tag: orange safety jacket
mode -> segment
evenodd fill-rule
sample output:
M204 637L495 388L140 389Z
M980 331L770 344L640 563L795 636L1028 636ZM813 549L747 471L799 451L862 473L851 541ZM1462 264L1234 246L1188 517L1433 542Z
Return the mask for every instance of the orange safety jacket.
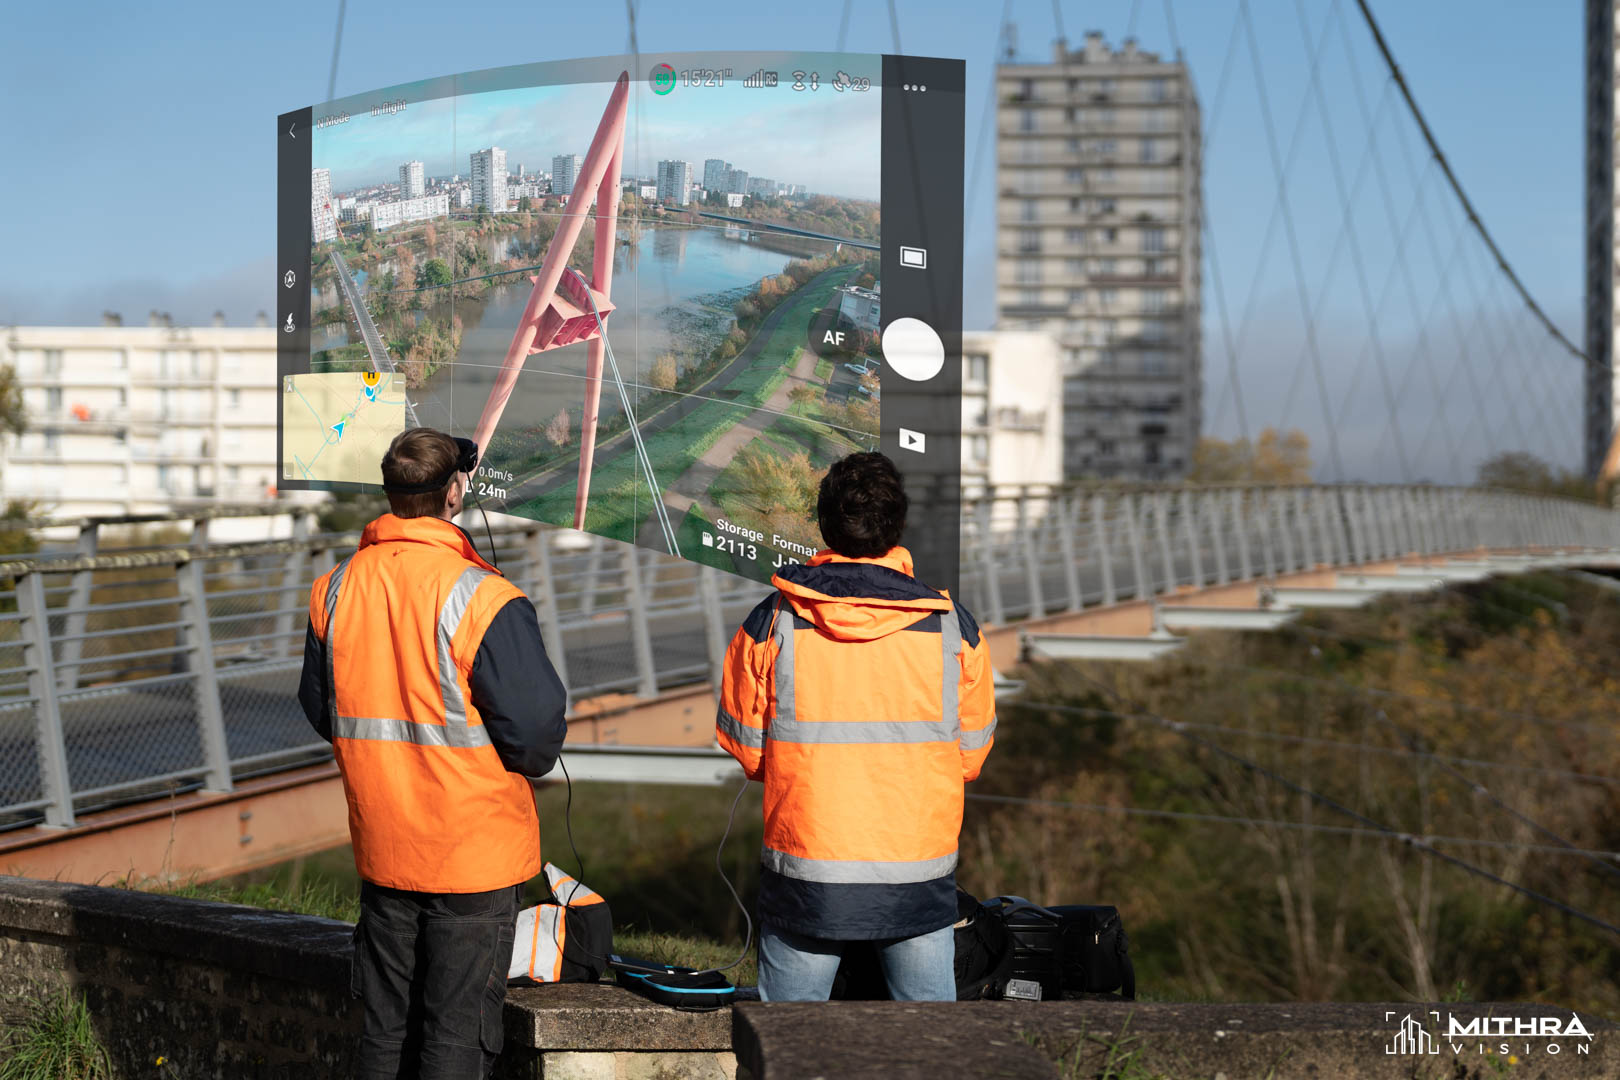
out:
M425 517L404 519L388 513L367 525L358 550L313 583L309 610L311 643L319 652L306 651L306 668L324 661L325 714L345 789L354 855L360 877L377 885L422 892L473 893L508 887L533 877L542 867L536 806L530 780L507 768L473 699L468 680L487 629L507 605L520 603L532 625L533 611L521 591L478 555L463 532L446 520ZM543 652L520 662L550 668ZM548 723L561 727L561 703Z
M772 580L779 591L755 608L732 641L724 664L717 739L765 789L760 915L788 931L835 940L910 937L946 926L956 920L954 877L966 781L976 778L991 747L996 720L990 662L974 618L947 594L915 581L910 552L899 546L877 559L849 559L824 550L805 564L786 567Z

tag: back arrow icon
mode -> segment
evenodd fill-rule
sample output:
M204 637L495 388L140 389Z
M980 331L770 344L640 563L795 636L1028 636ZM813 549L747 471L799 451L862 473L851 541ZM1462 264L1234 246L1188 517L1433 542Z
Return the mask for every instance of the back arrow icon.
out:
M295 124L289 126L289 136L296 139Z

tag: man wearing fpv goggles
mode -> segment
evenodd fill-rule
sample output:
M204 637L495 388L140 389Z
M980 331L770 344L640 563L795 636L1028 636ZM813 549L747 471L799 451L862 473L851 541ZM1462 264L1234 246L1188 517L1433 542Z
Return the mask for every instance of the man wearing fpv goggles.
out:
M357 1076L370 1080L409 1074L426 1080L487 1076L502 1046L502 1012L521 885L543 867L532 781L553 769L565 739L566 692L544 651L535 610L524 594L478 554L468 536L454 524L479 455L475 443L418 427L395 437L381 464L391 511L367 525L357 550L313 584L299 699L315 730L332 742L347 796L351 837L362 889L351 990L363 998L364 1026Z

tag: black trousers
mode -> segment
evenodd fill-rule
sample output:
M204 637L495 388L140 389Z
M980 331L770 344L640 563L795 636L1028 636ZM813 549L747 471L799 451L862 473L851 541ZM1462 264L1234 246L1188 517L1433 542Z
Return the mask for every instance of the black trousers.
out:
M363 1080L481 1080L488 1076L503 1045L502 1015L521 886L477 893L445 894L410 892L362 882L360 918L355 931L355 952L351 991L363 999L364 1022L357 1076Z

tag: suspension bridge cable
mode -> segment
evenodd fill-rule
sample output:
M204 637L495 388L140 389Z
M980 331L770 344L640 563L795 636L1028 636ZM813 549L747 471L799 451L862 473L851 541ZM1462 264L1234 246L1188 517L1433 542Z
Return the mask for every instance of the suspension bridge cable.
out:
M845 52L847 33L853 0L844 0L837 36L836 51L840 53Z
M331 102L335 96L335 84L338 71L342 36L346 14L346 0L339 0L339 10L337 19L326 100Z
M1386 830L1349 826L1338 826L1270 818L1261 818L1029 797L970 792L964 796L970 801L998 804L1057 808L1153 818L1343 835L1390 838L1391 834ZM1552 855L1581 856L1620 861L1620 853L1596 849L1576 849L1527 842L1424 834L1414 834L1416 838L1429 843L1468 845L1504 850L1520 850ZM1407 842L1409 834L1397 833L1394 838Z
M1328 796L1290 779L1278 772L1187 730L1184 723L1148 713L1159 724L1193 745L1201 747L1255 775L1262 776L1313 802L1359 822L1363 825L1392 839L1401 841L1448 864L1620 937L1620 926L1526 887L1441 850L1421 837L1392 828ZM1118 694L1094 680L1089 680L1103 693L1117 699ZM1036 702L1042 707L1060 712L1069 711L1069 707Z
M1386 42L1383 34L1366 0L1355 0L1375 41L1376 45L1400 91L1425 141L1466 214L1469 222L1487 246L1499 267L1527 306L1536 316L1548 333L1573 356L1589 367L1595 363L1560 331L1531 295L1498 246L1463 189L1433 134Z
M1141 0L1132 0L1131 6L1129 11L1126 28L1126 40L1133 39L1136 34L1137 23L1141 4Z
M1529 444L1517 401L1503 392L1501 375L1502 355L1501 343L1489 334L1485 339L1492 357L1492 365L1498 402L1504 399L1511 410L1510 418L1518 433L1521 444ZM1463 330L1462 319L1450 290L1450 274L1441 278L1437 298L1444 298L1460 343L1466 340ZM1423 189L1419 189L1418 196L1424 211L1420 216L1420 223L1434 257L1438 260L1438 245L1434 238L1432 220L1427 211L1427 197ZM1466 353L1459 344L1459 363L1477 400L1481 396L1478 385L1474 378L1473 365L1467 362ZM1415 173L1416 169L1405 135L1398 130L1396 142L1409 173ZM1482 434L1493 429L1482 417ZM1462 235L1462 220L1456 220L1453 227ZM1444 410L1444 400L1437 402L1437 409Z
M1482 308L1487 300L1499 314L1504 333L1503 340L1504 351L1522 358L1533 358L1534 350L1528 347L1520 331L1515 315L1523 318L1522 309L1517 311L1500 296L1499 275L1487 273L1485 287L1481 289L1473 275L1469 273L1464 275L1472 287ZM1573 429L1573 425L1560 424L1556 403L1552 408L1550 421L1544 398L1545 392L1552 389L1551 379L1534 377L1526 364L1522 363L1517 366L1521 389L1538 422L1537 430L1543 434L1550 459L1557 460L1559 456L1555 438L1561 426Z
M983 162L985 158L984 145L997 113L998 93L998 77L997 72L1011 9L1012 0L1003 0L997 31L993 38L993 49L991 62L987 68L988 76L988 90L980 121L972 163L967 181L964 205L970 218L974 212ZM991 216L993 221L995 214L994 209ZM995 242L992 237L992 248Z
M1338 480L1346 479L1337 429L1328 400L1326 382L1313 314L1310 307L1299 243L1288 201L1286 177L1282 165L1256 38L1247 0L1239 0L1239 10L1244 24L1261 107L1261 114L1287 240L1305 329L1306 346L1317 384L1320 408L1328 428L1329 452ZM1320 45L1312 61L1313 70L1319 65Z
M1348 243L1370 335L1371 352L1376 362L1387 410L1392 418L1397 417L1397 407L1385 362L1377 312L1374 306L1365 265L1355 233L1353 212L1354 202L1366 171L1367 158L1374 144L1369 130L1368 150L1353 186L1347 187L1318 66L1310 69L1309 83L1311 95L1316 102L1337 193L1344 210L1342 231ZM1403 479L1410 484L1413 475L1398 421L1394 425L1394 450ZM1308 51L1310 45L1309 25L1302 0L1296 0L1294 5L1303 44ZM1358 363L1341 400L1341 414L1354 391L1362 364ZM1339 5L1339 0L1331 0L1329 13L1324 20L1324 35L1332 24L1332 13ZM1317 310L1321 309L1324 298L1318 297ZM1323 280L1325 291L1330 276Z
M889 0L887 4L892 36L893 48L896 55L903 54L900 35L900 29L895 0Z

